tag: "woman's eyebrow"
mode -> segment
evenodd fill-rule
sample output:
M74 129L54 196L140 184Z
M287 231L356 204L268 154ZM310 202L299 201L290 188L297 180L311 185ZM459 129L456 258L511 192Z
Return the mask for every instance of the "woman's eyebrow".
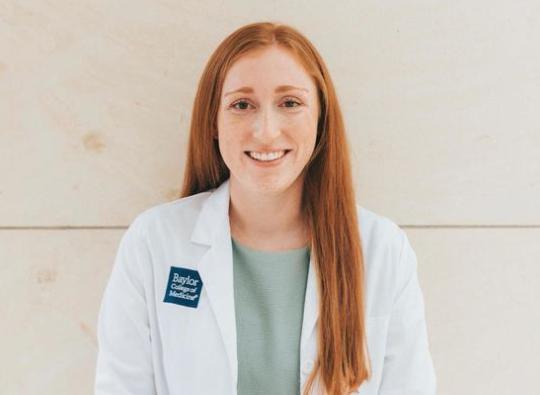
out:
M279 93L292 90L302 90L308 93L309 93L309 90L305 88L301 87L297 87L290 85L280 85L275 89L275 93ZM245 86L235 90L227 92L224 96L225 97L231 94L236 93L252 93L254 92L253 88Z

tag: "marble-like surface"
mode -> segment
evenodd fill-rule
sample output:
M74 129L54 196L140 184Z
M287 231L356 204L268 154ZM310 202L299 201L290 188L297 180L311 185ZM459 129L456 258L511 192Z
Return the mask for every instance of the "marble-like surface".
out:
M244 1L215 4L211 2L107 2L73 3L61 1L43 3L18 1L3 5L0 27L0 47L5 55L0 58L0 166L4 170L0 190L0 216L2 225L122 225L148 205L172 199L179 193L183 173L189 121L195 88L207 58L225 35L249 19L277 19L295 25L311 38L326 61L336 85L346 121L359 195L368 207L387 213L405 224L540 224L540 133L537 110L540 104L540 55L535 38L540 35L539 4L533 1L514 3L473 2L387 4L359 2L335 9L332 19L324 18L326 3L311 2L308 16L303 3L275 1L253 6Z
M492 394L505 395L534 393L537 386L537 368L540 364L540 338L537 333L540 322L540 310L537 305L540 295L540 229L497 229L474 228L470 229L407 229L411 244L417 253L419 279L425 296L426 312L432 353L439 380L439 395L470 394Z
M2 353L0 360L0 394L92 394L97 350L96 332L97 316L102 296L113 263L116 250L123 230L0 230L0 298L3 302L0 306L0 338Z

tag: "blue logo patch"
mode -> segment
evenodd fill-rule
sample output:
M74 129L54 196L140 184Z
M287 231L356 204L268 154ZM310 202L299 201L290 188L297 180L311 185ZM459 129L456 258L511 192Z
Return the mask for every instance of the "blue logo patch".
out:
M203 284L198 272L199 271L180 267L171 266L170 271L167 288L163 302L176 304L194 308L197 308Z

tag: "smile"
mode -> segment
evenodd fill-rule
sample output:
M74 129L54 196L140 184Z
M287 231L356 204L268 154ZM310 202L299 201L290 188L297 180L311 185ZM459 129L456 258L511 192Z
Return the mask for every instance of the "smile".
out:
M245 151L244 153L251 159L258 164L265 165L275 164L280 163L283 159L291 150L283 150L267 153L262 153L251 151Z

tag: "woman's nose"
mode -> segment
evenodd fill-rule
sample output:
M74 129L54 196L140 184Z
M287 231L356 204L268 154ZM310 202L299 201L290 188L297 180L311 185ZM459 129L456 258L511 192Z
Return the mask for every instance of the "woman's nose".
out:
M277 119L277 115L272 109L268 108L260 111L260 115L257 119L254 129L254 137L255 137L262 141L270 141L274 139L281 134L279 120Z

